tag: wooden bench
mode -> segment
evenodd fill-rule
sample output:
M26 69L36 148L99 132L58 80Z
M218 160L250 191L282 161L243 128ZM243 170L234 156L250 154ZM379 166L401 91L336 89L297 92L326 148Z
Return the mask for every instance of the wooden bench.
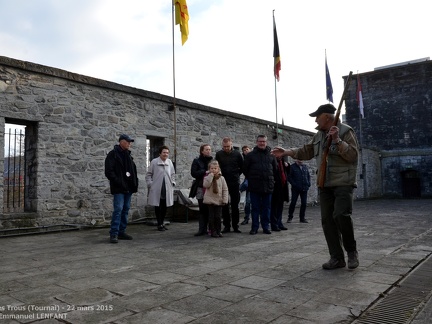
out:
M189 214L190 212L199 213L199 209L198 200L195 198L189 198L189 189L175 189L174 192L174 204L173 217L177 218L176 215L177 217L180 211L181 213L181 208L179 211L179 207L183 206L186 212L185 213L185 218L184 222L187 223L189 219Z

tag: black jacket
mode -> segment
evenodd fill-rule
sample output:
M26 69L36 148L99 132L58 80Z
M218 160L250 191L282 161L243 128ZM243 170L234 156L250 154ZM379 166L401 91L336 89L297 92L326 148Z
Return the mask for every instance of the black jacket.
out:
M110 188L111 194L128 193L133 193L137 192L138 186L138 182L137 171L136 166L129 150L124 151L118 146L120 145L115 145L113 150L108 153L105 162L105 175L108 179L110 183ZM128 172L130 176L126 176Z
M273 193L275 182L275 177L279 175L277 175L277 167L276 158L270 154L271 149L267 146L264 150L260 149L256 146L252 151L246 155L243 168L243 172L245 176L248 180L248 191L258 193Z
M208 169L208 165L211 160L213 159L212 156L207 157L201 154L200 155L200 156L194 159L191 166L191 176L197 180L198 182L198 187L203 187L203 179L205 174Z
M228 185L228 186L238 184L236 185L240 185L240 176L242 172L243 163L243 159L242 154L238 150L232 149L230 153L226 153L225 151L221 150L216 153L216 159L219 163L222 175L225 179Z

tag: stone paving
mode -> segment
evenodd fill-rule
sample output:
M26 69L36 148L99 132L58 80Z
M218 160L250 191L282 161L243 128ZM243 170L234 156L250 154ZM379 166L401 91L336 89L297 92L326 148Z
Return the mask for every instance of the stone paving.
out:
M432 199L416 200L378 200L356 201L354 205L354 222L361 266L355 270L341 269L326 271L320 267L329 258L320 223L319 207L307 207L308 224L298 223L298 209L293 223L287 225L290 230L264 235L260 229L258 235L249 235L250 225L241 225L242 234L226 233L223 238L193 237L198 228L197 221L168 224L169 231L159 232L155 227L144 224L129 225L128 231L135 239L114 244L109 244L107 228L1 238L0 291L0 323L189 323L352 323L357 316L382 297L413 268L432 254ZM431 313L426 309L415 319L416 324L425 323Z

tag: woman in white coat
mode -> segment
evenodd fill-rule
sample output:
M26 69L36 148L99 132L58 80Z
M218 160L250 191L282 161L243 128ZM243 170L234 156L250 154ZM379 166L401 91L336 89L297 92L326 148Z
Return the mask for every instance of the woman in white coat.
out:
M175 183L175 170L172 161L168 158L169 154L169 149L166 145L159 148L159 157L152 160L146 174L146 181L148 188L148 204L151 206L155 206L155 212L159 231L164 231L168 229L164 225L164 220L166 215L167 207L174 205L174 200L173 196Z

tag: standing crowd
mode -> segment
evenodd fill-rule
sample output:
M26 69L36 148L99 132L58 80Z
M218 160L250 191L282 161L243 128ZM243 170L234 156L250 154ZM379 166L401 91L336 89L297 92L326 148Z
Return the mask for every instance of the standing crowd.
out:
M346 266L344 250L348 253L348 269L356 269L359 264L352 217L353 190L356 186L356 175L358 155L358 144L353 128L335 119L335 109L333 105L327 104L321 106L309 116L315 117L318 131L310 142L299 148L285 149L281 147L269 148L266 135L257 135L255 147L243 146L242 153L233 148L232 139L228 137L222 138L222 149L217 151L213 160L211 146L207 144L200 145L199 156L193 160L191 167L191 175L195 180L196 189L193 195L198 200L199 210L198 231L193 235L200 236L222 237L226 232L241 233L239 226L239 207L241 192L245 192L244 218L240 225L246 225L251 221L250 235L256 235L261 227L263 234L270 234L288 229L283 223L283 211L284 203L289 201L289 183L291 187L291 202L288 210L287 223L292 222L297 201L300 195L300 206L299 219L301 223L308 223L305 217L308 191L311 184L309 170L302 162L316 157L318 167L325 161L325 170L318 169L317 177L325 175L324 185L318 183L321 212L321 221L330 256L330 260L322 265L323 269L330 270ZM119 239L132 240L131 236L125 233L132 194L138 191L138 179L135 165L129 149L134 139L123 133L119 138L119 143L107 156L105 163L105 175L109 179L111 192L113 196L113 211L110 232L110 243L117 243ZM169 157L169 148L163 145L159 150L159 157L152 160L145 177L148 189L148 205L154 206L158 231L168 230L164 223L167 207L174 205L175 169ZM296 161L290 165L285 159L287 155ZM239 182L243 173L244 181Z

